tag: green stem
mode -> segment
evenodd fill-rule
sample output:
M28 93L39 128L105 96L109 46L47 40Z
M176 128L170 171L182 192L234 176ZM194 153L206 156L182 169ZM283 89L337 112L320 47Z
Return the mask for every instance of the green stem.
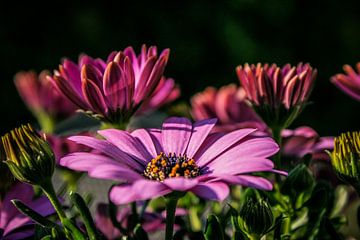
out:
M282 128L278 127L273 127L272 130L273 137L276 142L279 146L280 147L280 151L274 156L274 160L276 168L281 169L282 166L281 161L281 148L282 143L281 132Z
M175 220L175 213L178 200L178 198L176 197L170 197L166 198L166 225L165 240L172 240L173 236L173 228Z
M291 218L288 214L288 216L285 216L282 223L281 230L281 239L288 239L290 237L291 229Z
M35 112L35 116L36 116L42 131L46 133L53 133L55 129L55 123L54 119L52 119L49 115L42 111L37 111Z
M61 204L58 199L55 192L51 179L48 179L40 186L50 201L57 213L59 217L61 222L63 223L66 218L65 212L63 210Z
M133 225L136 226L136 225L139 221L139 217L137 211L137 206L136 202L132 202L131 205L132 212L133 216L133 220L134 220L136 224Z

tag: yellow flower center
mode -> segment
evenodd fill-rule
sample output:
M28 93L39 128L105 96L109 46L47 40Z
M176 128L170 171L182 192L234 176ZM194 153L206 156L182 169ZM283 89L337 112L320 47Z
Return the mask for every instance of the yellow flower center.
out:
M199 175L199 168L196 163L194 159L190 159L185 155L181 155L177 156L177 155L171 153L167 155L162 152L150 161L145 169L143 175L152 180L163 181L167 178L172 178L181 176L187 178L193 178Z

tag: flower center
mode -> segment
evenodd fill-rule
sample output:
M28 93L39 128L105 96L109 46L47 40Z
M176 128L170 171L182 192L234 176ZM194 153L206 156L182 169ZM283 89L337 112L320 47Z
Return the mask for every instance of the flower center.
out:
M162 152L159 155L151 160L144 171L144 176L152 180L163 181L167 178L179 177L181 176L187 178L193 178L199 175L199 168L196 163L194 159L189 159L185 154L177 156L178 155L170 153L171 154L167 155Z

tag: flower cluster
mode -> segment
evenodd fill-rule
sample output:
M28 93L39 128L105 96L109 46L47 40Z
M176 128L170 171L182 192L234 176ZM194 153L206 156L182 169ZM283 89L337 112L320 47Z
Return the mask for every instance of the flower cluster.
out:
M342 181L353 186L360 196L360 132L345 133L337 137L322 137L309 126L290 128L307 104L318 71L308 64L286 65L279 67L275 64L240 65L235 69L241 85L232 84L219 88L209 87L191 98L191 110L163 118L162 125L150 118L153 110L161 108L179 98L180 90L174 80L164 76L170 50L166 49L158 54L157 47L144 45L138 55L131 47L110 53L106 60L80 55L78 63L65 59L53 73L43 72L38 76L33 72L20 72L15 77L15 83L21 97L35 116L41 129L37 131L29 124L14 129L2 137L0 150L0 239L117 239L122 237L132 239L158 238L165 229L165 239L319 239L342 239L343 211L348 190L324 181L329 179L316 172L315 162L323 163L329 172L334 171ZM113 184L108 191L108 204L98 203L94 219L88 206L89 200L76 193L82 175L97 179L111 180ZM360 65L357 64L357 73L347 64L344 68L346 74L335 75L330 81L355 99L360 100ZM143 121L159 127L149 128L132 126L129 121L147 113ZM62 182L56 193L52 180L55 171L60 177L57 181ZM90 118L82 119L84 113L96 119L94 125L89 125ZM72 116L77 108L83 113ZM60 201L63 196L68 197L68 201Z

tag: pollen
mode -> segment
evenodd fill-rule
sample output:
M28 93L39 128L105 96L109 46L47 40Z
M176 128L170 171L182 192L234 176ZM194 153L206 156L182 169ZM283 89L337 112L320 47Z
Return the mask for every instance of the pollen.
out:
M189 178L193 178L199 175L199 168L196 163L194 159L190 159L185 155L176 155L175 153L171 153L167 155L162 152L150 161L144 171L143 175L152 180L163 181L167 178L182 177Z

